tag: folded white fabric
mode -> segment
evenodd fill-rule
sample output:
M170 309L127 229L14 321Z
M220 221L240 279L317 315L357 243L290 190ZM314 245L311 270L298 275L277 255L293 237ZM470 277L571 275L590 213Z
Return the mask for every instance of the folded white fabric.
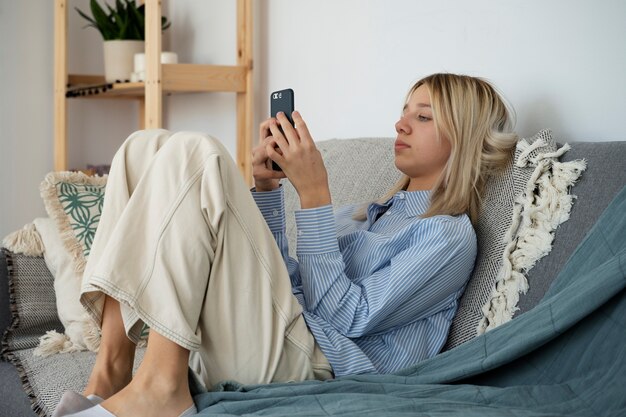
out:
M103 399L96 395L89 395L86 397L73 391L66 391L63 395L59 403L53 412L52 417L62 417L85 410L101 403Z
M100 405L96 405L96 406L74 414L68 415L64 417L117 417ZM189 417L197 414L197 408L193 405L190 407L177 417Z

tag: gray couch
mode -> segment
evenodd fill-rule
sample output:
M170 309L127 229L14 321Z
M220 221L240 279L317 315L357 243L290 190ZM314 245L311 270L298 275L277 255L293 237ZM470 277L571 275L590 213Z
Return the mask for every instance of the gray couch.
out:
M539 261L528 274L529 290L519 301L517 316L533 308L541 299L568 258L615 195L626 183L626 142L571 142L572 149L560 159L564 161L585 158L588 165L581 178L571 191L577 197L570 215L570 219L557 229L551 253ZM357 193L368 199L372 197L368 193L387 188L395 179L393 172L393 159L389 140L356 139L352 140L332 140L317 143L329 167L331 189L335 203L341 205L350 202L351 198L345 196L354 194L356 184L361 187L370 182L366 189ZM0 416L36 416L30 405L32 399L36 403L35 398L29 399L21 384L28 386L29 381L20 379L16 366L7 362L0 362ZM4 253L0 257L0 329L5 330L14 320L11 310L8 285L9 278ZM41 291L53 295L52 278L42 279ZM37 405L38 414L43 415L51 411ZM287 203L288 209L297 203L292 197ZM42 258L32 258L32 262L42 264ZM288 219L289 232L293 232L292 221ZM50 382L63 385L62 380Z

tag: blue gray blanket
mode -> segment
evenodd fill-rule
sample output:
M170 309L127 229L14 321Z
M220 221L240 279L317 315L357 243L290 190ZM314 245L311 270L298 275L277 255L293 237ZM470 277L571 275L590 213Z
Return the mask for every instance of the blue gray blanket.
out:
M353 416L454 416L626 416L626 257L626 188L623 188L569 260L540 304L533 309L510 322L454 349L392 375L365 375L340 378L332 381L277 384L257 386L226 386L222 391L199 394L194 397L202 416L250 415L287 416L323 416L330 415Z

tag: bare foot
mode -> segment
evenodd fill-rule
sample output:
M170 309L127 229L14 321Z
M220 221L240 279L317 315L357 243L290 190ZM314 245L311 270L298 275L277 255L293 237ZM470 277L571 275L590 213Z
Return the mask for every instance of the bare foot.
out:
M192 406L193 402L189 389L188 378L189 351L151 329L149 335L148 345L142 362L136 373L128 385L114 395L104 401L101 406L118 417L132 417L141 416L162 417L176 417ZM126 365L126 367L114 368L131 370L132 363L126 364L122 361L103 355L104 364ZM126 381L118 377L108 380L118 382ZM123 358L128 358L127 354L117 355ZM95 392L98 396L98 388L94 386Z
M189 390L188 384L157 377L149 378L136 378L122 390L100 405L118 417L133 417L147 415L154 417L177 417L194 404Z

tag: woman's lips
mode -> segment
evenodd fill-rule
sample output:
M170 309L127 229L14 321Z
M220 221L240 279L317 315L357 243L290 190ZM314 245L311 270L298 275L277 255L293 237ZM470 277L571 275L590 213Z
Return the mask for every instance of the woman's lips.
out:
M396 140L394 144L394 149L396 150L400 150L409 148L410 146L404 142L400 140Z

